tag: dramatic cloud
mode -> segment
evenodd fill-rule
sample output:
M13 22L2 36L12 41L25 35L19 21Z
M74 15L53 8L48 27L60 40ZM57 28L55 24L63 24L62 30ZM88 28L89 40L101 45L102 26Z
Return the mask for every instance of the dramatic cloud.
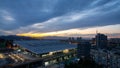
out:
M120 0L86 0L88 1L80 0L42 0L11 0L13 1L7 0L0 0L0 29L3 31L8 31L15 32L12 34L27 33L43 33L59 31L67 30L72 29L84 29L99 26L103 26L120 24Z

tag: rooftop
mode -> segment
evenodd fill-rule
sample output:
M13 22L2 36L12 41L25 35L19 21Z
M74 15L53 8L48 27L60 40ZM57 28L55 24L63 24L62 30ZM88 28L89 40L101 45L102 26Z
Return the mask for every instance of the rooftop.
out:
M64 42L62 42L58 40L23 40L21 41L14 41L14 43L19 45L20 46L29 50L34 53L39 54L50 52L62 50L67 49L72 49L78 47L75 45Z

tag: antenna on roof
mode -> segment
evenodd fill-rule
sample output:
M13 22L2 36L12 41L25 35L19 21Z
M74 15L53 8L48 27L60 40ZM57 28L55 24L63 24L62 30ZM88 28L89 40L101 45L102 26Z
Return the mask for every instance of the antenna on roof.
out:
M98 30L96 30L96 34L98 34Z
M96 34L98 34L98 25L96 28Z

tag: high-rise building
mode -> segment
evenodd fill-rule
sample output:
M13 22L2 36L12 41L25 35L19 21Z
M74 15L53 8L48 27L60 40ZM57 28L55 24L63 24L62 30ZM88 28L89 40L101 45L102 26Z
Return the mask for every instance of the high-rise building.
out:
M81 41L77 46L77 56L78 58L89 57L90 56L90 52L91 44L87 41Z
M107 36L103 34L98 33L96 36L96 44L97 48L101 48L102 49L107 47Z

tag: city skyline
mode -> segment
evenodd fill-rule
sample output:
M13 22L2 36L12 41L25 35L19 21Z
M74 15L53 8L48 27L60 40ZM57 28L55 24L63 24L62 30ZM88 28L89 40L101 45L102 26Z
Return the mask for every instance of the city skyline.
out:
M97 31L101 33L107 34L109 37L113 37L120 38L120 30L119 32L120 26L120 12L119 14L120 8L120 0L89 0L85 1L81 0L71 0L67 1L63 0L53 0L55 1L47 0L35 0L37 1L31 0L12 0L14 1L6 0L0 0L0 35L11 35L28 36L35 37L54 36L76 36L91 37L95 35Z

